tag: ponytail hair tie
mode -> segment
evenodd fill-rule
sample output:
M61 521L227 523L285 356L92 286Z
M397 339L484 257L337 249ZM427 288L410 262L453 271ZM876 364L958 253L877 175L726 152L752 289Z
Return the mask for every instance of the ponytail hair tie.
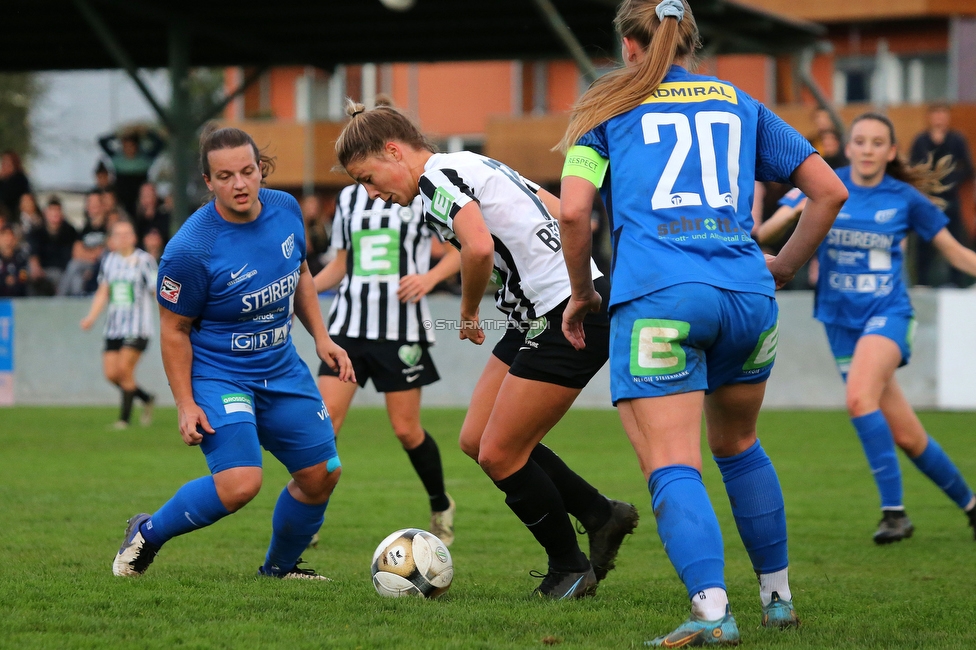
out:
M674 17L679 22L682 20L685 12L682 0L661 0L655 9L656 15L662 23L665 17Z

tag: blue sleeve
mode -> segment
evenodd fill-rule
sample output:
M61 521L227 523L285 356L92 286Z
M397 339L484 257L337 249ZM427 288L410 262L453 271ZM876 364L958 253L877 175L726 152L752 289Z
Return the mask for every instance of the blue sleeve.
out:
M189 237L176 237L168 243L159 265L156 282L157 301L163 307L179 315L191 318L195 318L201 315L206 305L210 282L209 263L210 256L209 251L200 250L201 246L188 242Z
M802 191L797 188L793 188L788 192L778 201L778 205L794 208L803 200L807 197Z
M589 147L596 151L602 157L609 160L609 154L607 142L606 126L606 122L604 122L582 136L576 143L577 146L584 146Z
M810 143L794 129L762 104L757 102L758 108L757 123L756 180L789 183L792 174L800 164L816 151Z
M906 189L909 211L909 222L913 230L926 241L931 241L941 230L947 226L949 221L945 214L926 197L913 187L909 186Z

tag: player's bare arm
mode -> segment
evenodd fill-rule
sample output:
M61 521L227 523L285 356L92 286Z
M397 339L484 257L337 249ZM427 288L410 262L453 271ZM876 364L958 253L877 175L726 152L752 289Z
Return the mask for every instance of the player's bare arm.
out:
M306 261L300 266L300 275L295 294L295 313L315 342L317 355L334 370L338 370L340 379L344 381L355 382L355 377L351 362L346 352L331 339L323 321L313 280Z
M191 382L191 374L193 355L190 339L190 333L194 319L177 314L161 306L160 311L160 347L164 370L171 388L177 407L180 433L185 443L191 446L200 444L204 438L201 429L207 433L214 433L206 415L194 400Z
M467 339L478 345L482 344L485 337L479 323L479 310L481 301L490 280L493 268L494 244L489 230L478 205L473 201L463 206L454 218L454 231L461 245L460 260L462 291L460 315L463 324L458 334L461 340Z
M316 293L320 293L333 288L337 286L344 276L346 272L346 268L348 252L346 249L337 249L335 258L330 261L319 273L314 276L313 280Z
M560 233L563 255L566 263L572 289L571 295L563 316L563 333L576 349L585 348L585 338L583 328L583 319L587 313L599 311L602 300L594 288L590 264L592 237L590 226L590 219L596 188L589 180L574 176L567 176L562 179L561 208L559 213Z
M446 246L444 254L437 264L424 274L409 274L400 278L397 296L401 302L417 303L424 296L431 292L437 284L458 273L461 265L460 253L452 246Z
M767 260L767 265L775 280L777 289L781 288L793 278L797 270L810 259L829 231L838 213L848 197L848 191L834 172L819 155L811 155L802 162L793 173L793 181L808 197L795 231L776 257Z

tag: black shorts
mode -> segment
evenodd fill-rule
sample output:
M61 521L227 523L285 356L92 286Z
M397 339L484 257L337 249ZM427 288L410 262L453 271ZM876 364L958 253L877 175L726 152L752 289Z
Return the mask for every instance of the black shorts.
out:
M362 388L370 378L376 390L381 393L403 391L431 384L440 379L428 350L429 343L410 343L399 341L381 341L353 338L337 335L332 337L335 342L346 351L351 360L358 384ZM334 371L323 361L318 370L318 376L338 376L338 372Z
M510 367L509 373L522 378L544 382L571 388L582 389L607 361L609 354L609 318L607 312L609 297L609 284L605 278L600 278L594 283L603 300L601 312L587 315L583 323L587 346L582 350L576 350L563 334L561 329L563 312L568 302L568 298L540 319L542 327L524 332L514 329L508 330L493 350L493 355Z
M116 339L105 339L105 352L114 351L120 351L123 347L135 349L140 352L144 352L148 348L149 338L118 338Z

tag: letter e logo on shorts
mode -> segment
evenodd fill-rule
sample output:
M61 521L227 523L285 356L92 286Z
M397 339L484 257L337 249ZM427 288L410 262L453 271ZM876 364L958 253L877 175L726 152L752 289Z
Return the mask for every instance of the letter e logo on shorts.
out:
M684 371L686 366L686 354L680 343L688 337L690 326L688 322L660 319L639 319L634 322L632 331L630 369L632 375L636 377L645 376L668 375Z
M765 331L761 334L754 350L742 368L743 371L757 370L770 365L774 362L776 355L778 340L778 322L771 328Z

